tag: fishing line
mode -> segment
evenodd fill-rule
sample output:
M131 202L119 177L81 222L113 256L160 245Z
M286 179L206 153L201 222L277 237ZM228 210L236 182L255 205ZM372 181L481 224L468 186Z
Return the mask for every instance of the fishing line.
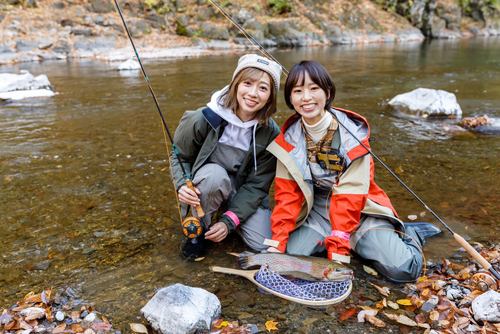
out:
M172 145L172 147L176 156L186 183L187 187L194 191L194 188L191 181L188 176L178 152L174 142L171 134L169 130L155 94L151 84L136 48L134 42L123 15L120 7L117 0L114 0L117 9L122 20L124 29L129 38L130 41L138 61L140 65L141 71L146 81L151 94L153 98L161 119L163 127L164 135L165 137L165 130ZM195 207L200 218L204 216L204 213L200 205L198 205ZM169 157L169 163L170 161L170 155L168 151L168 145L166 140L167 148L167 153ZM171 163L170 162L171 173L173 172ZM173 173L172 174L172 180L173 179ZM175 187L175 181L174 183L174 189Z
M365 148L367 152L373 156L388 172L398 180L400 184L404 186L436 219L453 235L455 239L483 268L487 270L498 280L500 280L500 273L497 272L486 259L479 254L465 239L456 233L433 211L401 180L396 176L392 170L388 167L358 138L347 128L343 125L333 112L333 115L342 127L358 142ZM226 18L230 20L232 24L236 26L239 30L243 32L244 36L251 41L253 45L258 44L258 50L281 66L286 76L288 76L289 71L278 61L258 42L213 0L209 0Z

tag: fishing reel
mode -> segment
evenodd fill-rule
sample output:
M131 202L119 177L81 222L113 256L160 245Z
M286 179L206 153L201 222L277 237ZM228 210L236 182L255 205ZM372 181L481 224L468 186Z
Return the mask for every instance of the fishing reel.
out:
M499 283L489 272L485 271L480 271L478 272L472 276L471 281L471 285L474 290L479 290L483 292L490 290L498 291Z
M191 239L197 237L201 235L203 230L202 224L199 218L195 217L188 217L182 221L182 229L183 233L186 237Z

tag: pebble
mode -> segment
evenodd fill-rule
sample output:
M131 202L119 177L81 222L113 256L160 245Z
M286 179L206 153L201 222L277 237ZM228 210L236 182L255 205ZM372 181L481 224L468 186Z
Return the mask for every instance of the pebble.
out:
M94 312L93 312L89 314L84 318L84 321L91 323L92 322L96 319L96 316Z
M84 318L89 314L88 311L84 311L81 315L81 318Z
M64 313L60 311L58 311L55 316L56 320L61 321L63 321L65 317Z
M461 291L457 289L449 289L447 292L447 298L451 300L454 300L463 297L462 291Z

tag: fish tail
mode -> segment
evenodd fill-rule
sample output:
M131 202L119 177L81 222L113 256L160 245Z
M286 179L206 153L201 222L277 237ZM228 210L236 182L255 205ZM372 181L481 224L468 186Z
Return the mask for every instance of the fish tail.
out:
M246 251L239 254L239 259L240 267L244 269L247 269L255 264L252 263L251 257L256 254L248 251Z

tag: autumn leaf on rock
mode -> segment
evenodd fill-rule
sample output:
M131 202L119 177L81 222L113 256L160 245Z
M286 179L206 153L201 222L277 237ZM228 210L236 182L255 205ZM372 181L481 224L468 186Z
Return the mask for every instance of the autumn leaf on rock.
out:
M439 319L439 312L434 310L430 312L429 317L429 318L431 321L435 321Z
M79 333L77 332L82 332L84 331L82 326L78 324L72 324L71 326L71 330L74 330L72 331Z
M356 308L354 307L352 307L348 309L340 316L339 321L341 321L341 322L351 317L356 312Z
M52 331L52 334L62 333L65 329L66 327L66 323L63 323L59 325Z
M34 309L26 316L25 320L28 321L40 318L43 314L44 314L43 309Z
M45 316L47 319L48 320L51 322L53 322L53 316L51 312L49 307L45 309Z
M369 283L378 290L382 295L387 297L390 293L390 292L389 288L385 287L381 287L376 285L372 283Z
M80 318L80 312L76 311L74 311L71 313L71 317L74 323L75 322Z
M143 324L131 323L130 326L132 330L133 331L139 333L143 333L147 334L148 333L147 329Z
M48 305L52 304L53 300L52 299L52 292L50 288L45 290L44 290L41 295L41 299L44 304Z
M91 327L93 330L98 331L107 331L111 329L112 327L112 325L105 322L101 322L97 323L94 323Z
M397 300L397 303L404 306L411 306L412 304L410 299L399 299L401 300Z
M365 314L365 319L377 327L386 327L386 324L381 320L375 317L376 316L371 316L367 314L366 316Z
M265 325L267 330L268 331L277 330L279 329L275 326L279 323L272 320L268 320L270 321L267 321Z
M399 309L399 305L396 303L391 301L387 301L387 305L393 309Z
M228 326L229 322L227 321L222 321L217 325L215 326L218 328L224 327Z
M103 315L102 314L102 319L105 323L110 324L107 318Z
M417 326L417 323L413 320L406 316L401 314L394 314L383 312L384 315L388 318L400 324L413 327Z

